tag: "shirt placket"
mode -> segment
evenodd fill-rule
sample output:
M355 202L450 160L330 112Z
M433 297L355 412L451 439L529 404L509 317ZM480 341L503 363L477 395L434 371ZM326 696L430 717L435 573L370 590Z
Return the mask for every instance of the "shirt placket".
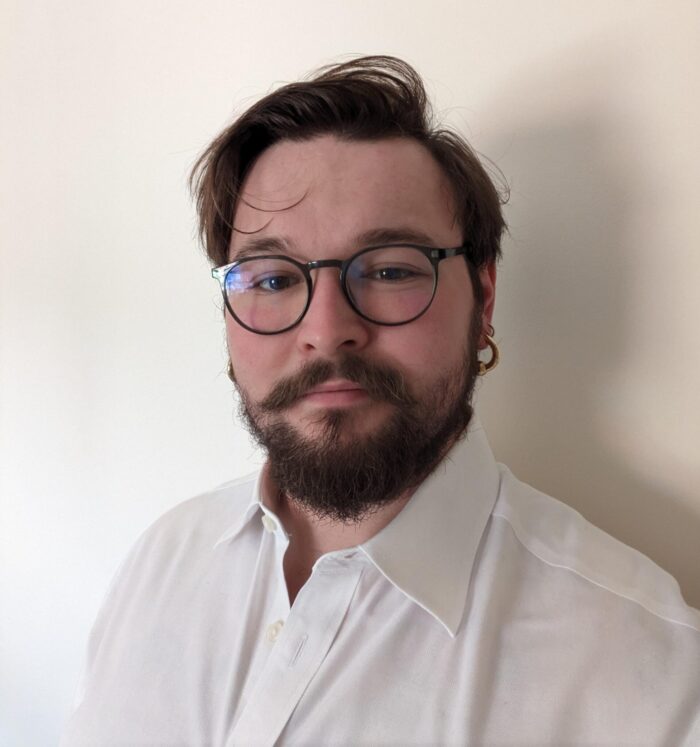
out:
M363 563L357 560L349 560L335 556L325 556L318 561L309 579L299 593L284 624L268 630L274 646L243 711L226 743L227 747L247 745L274 745L306 689L325 658L345 617L362 573Z

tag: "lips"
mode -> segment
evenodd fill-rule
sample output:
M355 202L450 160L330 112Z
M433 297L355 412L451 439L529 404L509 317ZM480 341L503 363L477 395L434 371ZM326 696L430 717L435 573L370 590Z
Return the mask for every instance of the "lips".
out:
M335 379L311 388L306 394L301 397L301 401L311 405L336 408L354 405L365 402L369 399L369 395L363 387L352 381Z
M286 377L277 382L270 392L258 405L261 413L280 413L300 402L329 406L365 402L369 399L399 406L410 407L415 403L401 374L393 368L374 361L369 361L358 355L346 354L335 362L320 360L310 362L294 375Z
M331 380L310 389L305 396L319 394L343 392L365 392L364 388L357 383L347 380Z

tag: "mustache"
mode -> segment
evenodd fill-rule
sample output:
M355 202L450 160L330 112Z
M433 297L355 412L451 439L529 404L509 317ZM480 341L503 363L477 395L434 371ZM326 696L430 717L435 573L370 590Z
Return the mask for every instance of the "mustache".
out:
M336 362L321 360L311 361L295 374L280 380L259 404L260 411L266 413L274 413L288 408L314 388L332 378L341 378L346 379L362 387L372 399L397 405L412 406L416 404L414 397L409 393L404 378L400 372L388 365L364 359L354 354L346 354Z

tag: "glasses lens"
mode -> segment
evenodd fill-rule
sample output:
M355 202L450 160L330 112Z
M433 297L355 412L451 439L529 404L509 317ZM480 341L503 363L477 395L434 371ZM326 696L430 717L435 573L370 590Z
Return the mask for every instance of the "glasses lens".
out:
M435 287L435 272L430 260L420 251L414 248L397 246L372 249L357 256L348 268L346 275L347 291L356 307L365 317L379 323L398 324L412 320L427 309L433 298Z
M239 321L251 329L260 332L275 332L280 331L294 324L302 314L306 306L308 298L308 290L305 276L297 266L288 260L273 258L255 258L242 261L228 272L225 279L225 293L230 310Z

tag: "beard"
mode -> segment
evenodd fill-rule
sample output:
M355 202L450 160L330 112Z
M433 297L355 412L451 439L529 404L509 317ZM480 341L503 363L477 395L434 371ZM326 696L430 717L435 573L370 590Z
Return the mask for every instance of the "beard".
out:
M267 454L270 476L277 488L293 501L316 517L347 523L356 523L419 485L439 463L453 443L464 434L473 414L471 402L478 369L478 343L481 332L481 312L477 307L473 313L462 358L455 368L446 372L421 395L409 391L403 376L393 367L352 354L344 354L334 361L318 360L310 362L294 375L279 381L262 401L254 404L237 382L241 420ZM352 421L359 414L350 409L326 409L319 414L313 436L304 435L284 419L284 411L312 389L329 379L338 377L359 384L373 400L390 404L393 411L382 425L370 434L352 435Z

